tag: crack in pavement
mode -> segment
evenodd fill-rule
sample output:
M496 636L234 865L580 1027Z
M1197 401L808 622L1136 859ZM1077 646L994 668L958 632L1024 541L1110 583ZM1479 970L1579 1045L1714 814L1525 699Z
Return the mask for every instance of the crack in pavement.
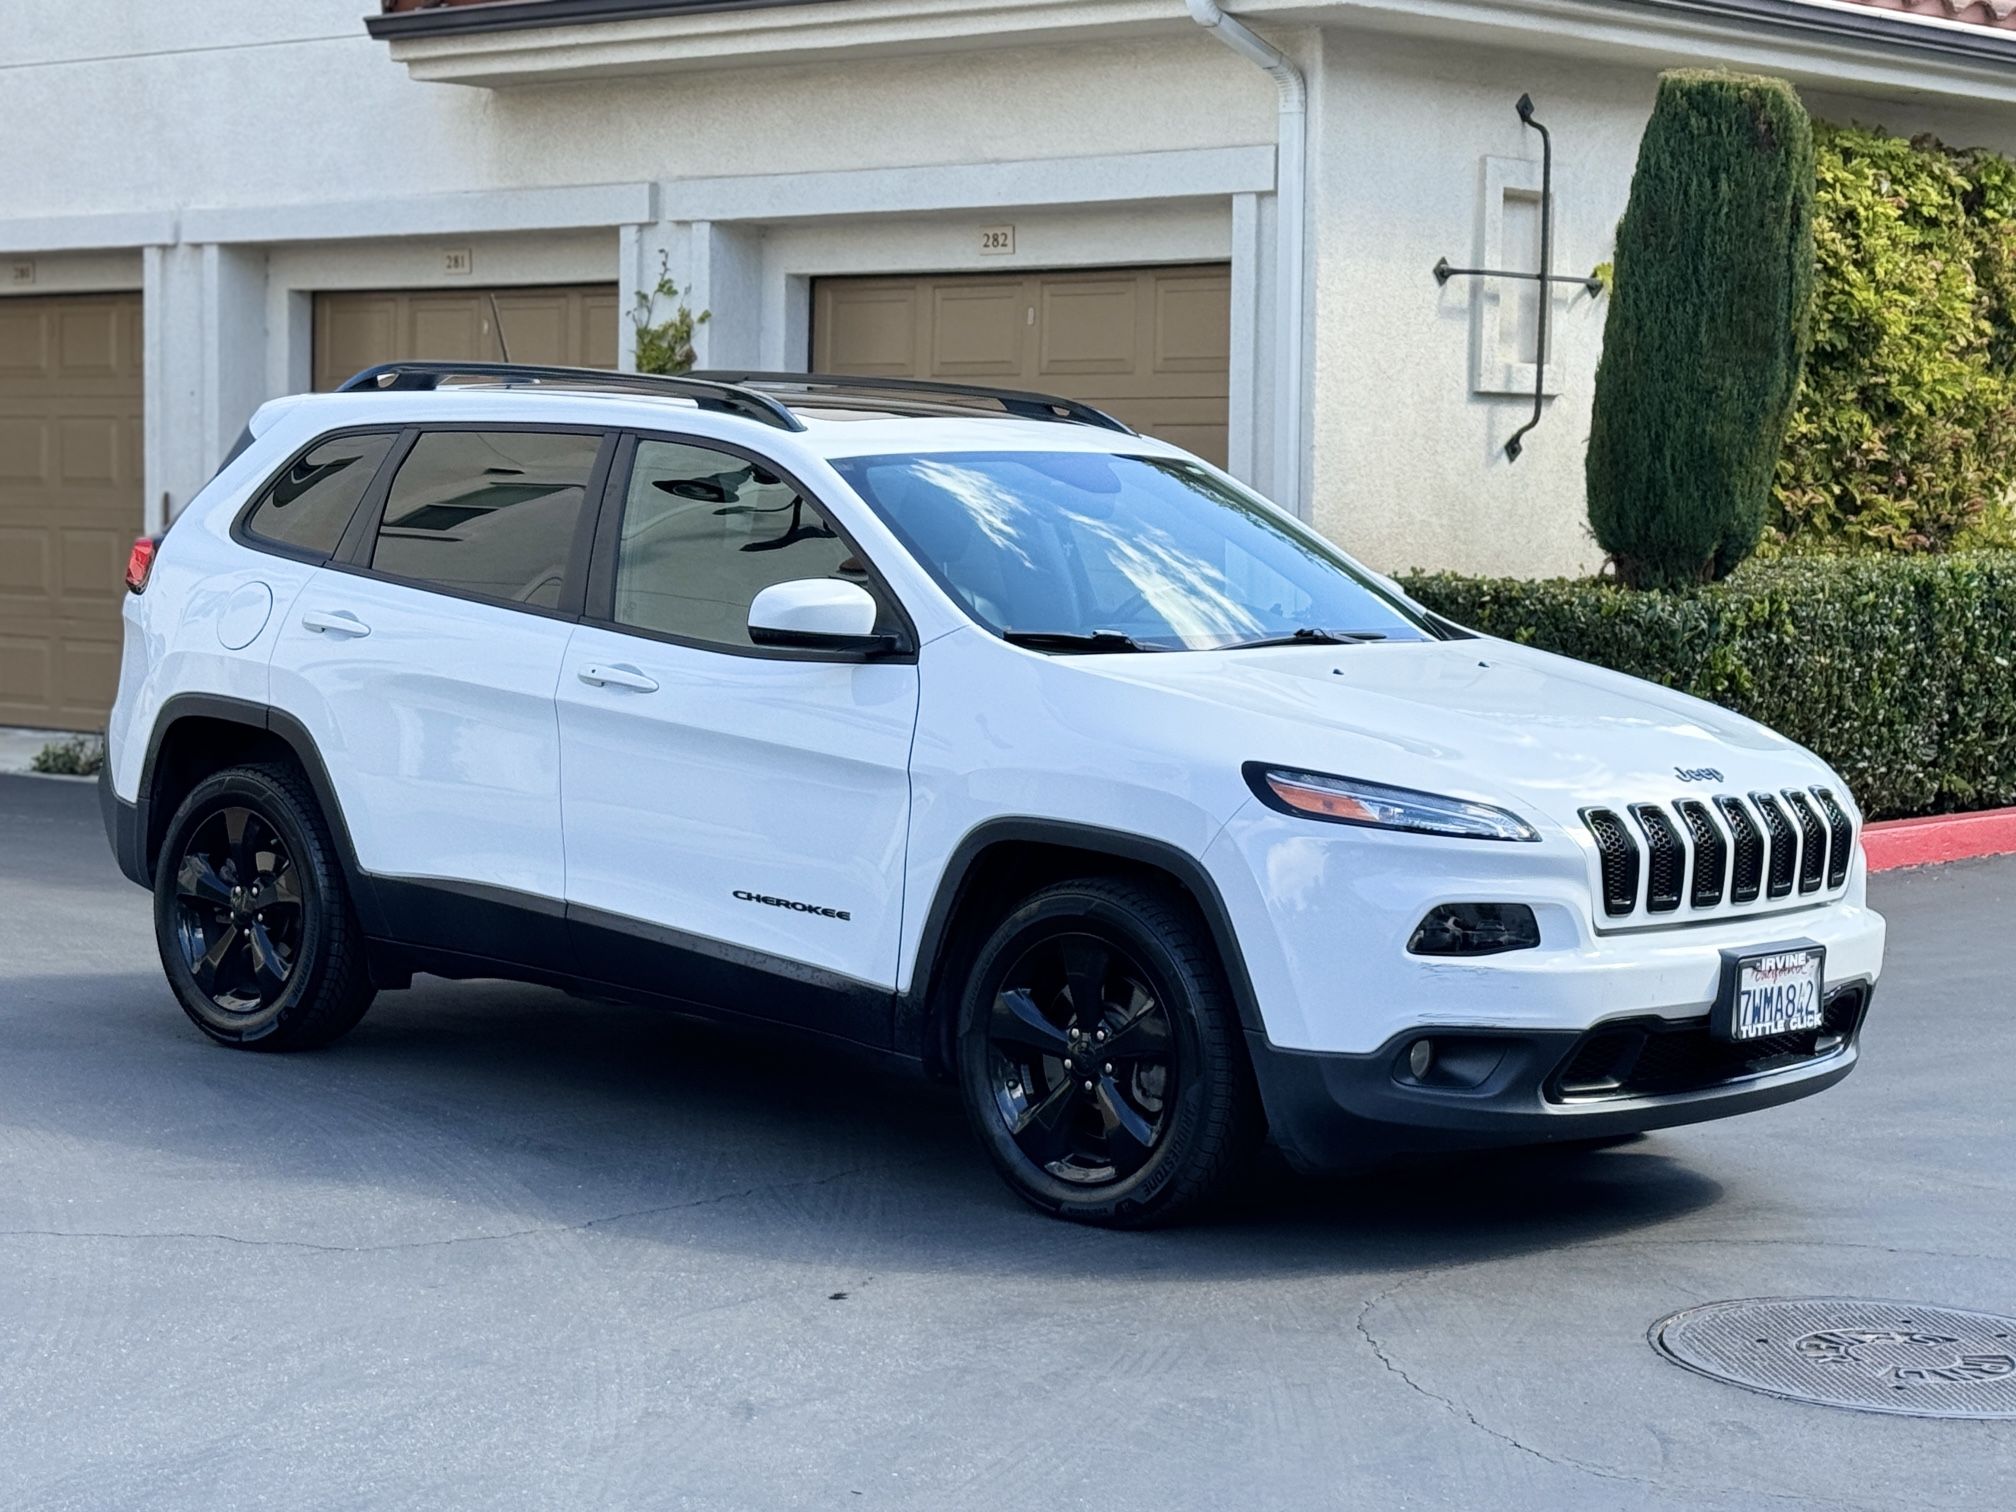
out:
M1649 1489L1671 1496L1713 1495L1730 1498L1742 1504L1757 1500L1830 1508L1860 1508L1864 1512L1886 1512L1879 1506L1793 1493L1671 1484L1598 1465L1571 1456L1551 1454L1487 1423L1462 1403L1424 1386L1393 1358L1367 1325L1370 1312L1411 1282L1451 1267L1438 1267L1403 1278L1365 1300L1354 1319L1354 1328L1384 1369L1417 1394L1495 1440L1551 1467L1579 1473L1604 1481Z
M149 1231L133 1232L25 1229L0 1230L0 1239L34 1238L95 1240L215 1242L255 1248L288 1249L337 1254L374 1254L488 1243L583 1232L606 1225L743 1200L778 1192L816 1189L879 1167L872 1164L853 1167L822 1177L790 1182L770 1183L674 1203L598 1216L574 1223L539 1226L499 1233L459 1235L441 1238L362 1245L337 1245L304 1240L264 1239L200 1231Z

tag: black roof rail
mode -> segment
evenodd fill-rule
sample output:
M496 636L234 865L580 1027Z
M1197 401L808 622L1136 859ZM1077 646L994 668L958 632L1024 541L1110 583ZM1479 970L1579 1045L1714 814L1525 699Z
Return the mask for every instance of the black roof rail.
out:
M697 379L740 387L751 391L771 389L795 389L837 397L849 394L910 393L922 396L990 400L1001 405L1008 414L1023 418L1081 424L1130 435L1137 433L1116 418L1088 404L1058 396L1018 390L900 378L811 373L706 371L690 375Z
M719 380L678 376L638 374L588 368L512 363L429 361L406 361L381 364L362 370L343 383L336 392L432 391L450 380L464 378L507 385L520 384L580 387L687 399L703 410L742 416L789 431L802 432L806 425L785 406L769 396Z

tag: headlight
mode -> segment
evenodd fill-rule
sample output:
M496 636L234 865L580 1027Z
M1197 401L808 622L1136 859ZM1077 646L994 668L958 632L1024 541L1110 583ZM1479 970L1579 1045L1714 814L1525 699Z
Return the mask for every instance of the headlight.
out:
M1539 835L1528 823L1504 809L1465 800L1354 779L1249 763L1244 770L1249 784L1260 800L1278 811L1340 823L1465 838L1510 841L1538 841Z

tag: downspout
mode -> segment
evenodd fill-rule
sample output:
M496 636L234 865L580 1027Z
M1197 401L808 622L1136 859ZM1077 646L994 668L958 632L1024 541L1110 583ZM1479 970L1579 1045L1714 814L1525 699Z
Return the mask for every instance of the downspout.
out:
M1304 496L1307 374L1304 332L1307 291L1307 85L1303 74L1285 54L1222 9L1216 0L1186 0L1191 19L1271 76L1278 89L1276 354L1279 365L1275 397L1274 465L1271 489L1276 502L1306 520L1311 514Z

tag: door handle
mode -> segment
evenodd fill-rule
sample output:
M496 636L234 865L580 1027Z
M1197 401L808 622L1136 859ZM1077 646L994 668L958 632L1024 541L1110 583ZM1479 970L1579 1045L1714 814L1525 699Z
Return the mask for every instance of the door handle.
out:
M659 690L659 683L635 668L625 665L608 665L596 664L581 668L577 675L581 682L592 687L616 687L640 693L652 693Z
M369 627L347 610L317 611L311 610L303 614L301 621L304 628L319 633L329 633L356 638L363 638L371 633Z

